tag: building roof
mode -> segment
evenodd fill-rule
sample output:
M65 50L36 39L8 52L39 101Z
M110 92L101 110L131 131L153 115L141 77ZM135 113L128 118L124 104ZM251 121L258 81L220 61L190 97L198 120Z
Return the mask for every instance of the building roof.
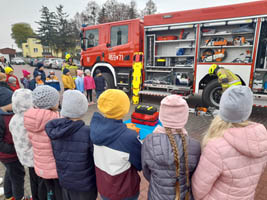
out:
M15 55L16 54L16 50L11 48L2 48L4 49L0 49L0 53L4 54Z

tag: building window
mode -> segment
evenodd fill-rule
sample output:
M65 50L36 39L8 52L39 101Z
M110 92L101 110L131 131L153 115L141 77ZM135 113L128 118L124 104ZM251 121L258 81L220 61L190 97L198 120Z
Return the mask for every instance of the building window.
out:
M34 48L34 53L38 53L38 48Z
M126 44L128 43L128 25L125 25L121 26L117 26L111 27L111 46L116 46Z
M28 45L25 45L26 48L28 48Z
M87 43L86 44L86 48L90 48L93 47L98 46L99 38L99 33L98 29L93 29L91 30L87 30L85 34L86 34Z

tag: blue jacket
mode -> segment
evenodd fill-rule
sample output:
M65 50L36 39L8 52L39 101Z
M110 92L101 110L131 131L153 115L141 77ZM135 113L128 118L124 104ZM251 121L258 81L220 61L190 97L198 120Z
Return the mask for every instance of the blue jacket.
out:
M90 136L94 146L94 157L98 190L102 197L113 200L114 199L124 199L135 196L139 192L140 178L137 171L141 169L141 144L137 138L138 134L134 131L127 128L125 124L121 120L109 119L104 117L99 113L95 112L90 123L91 132Z
M96 89L94 90L99 91L104 91L105 89L105 78L101 75L102 76L97 76L94 78Z
M84 79L82 77L78 76L77 77L75 80L76 89L83 93L84 91Z
M38 73L41 73L41 79L45 84L46 79L46 75L45 72L40 70L36 67L33 73L34 77L36 77Z
M55 77L52 79L49 75L46 79L46 80L45 84L50 86L54 88L58 91L60 91L61 90L60 83L57 77Z
M57 169L60 185L64 188L69 190L78 191L82 191L86 192L96 188L96 184L95 167L93 157L93 147L90 138L90 128L81 120L77 121L73 121L66 118L60 118L48 122L45 129L48 135L51 140L53 152L55 157Z

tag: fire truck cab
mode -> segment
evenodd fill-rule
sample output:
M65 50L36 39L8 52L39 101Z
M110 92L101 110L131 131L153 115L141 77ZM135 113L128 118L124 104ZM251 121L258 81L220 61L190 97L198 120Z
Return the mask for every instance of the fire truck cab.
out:
M106 24L102 24L94 26L89 26L82 28L81 37L82 45L81 64L86 68L90 68L93 75L96 69L100 69L106 81L109 88L117 87L130 89L130 78L133 60L133 56L134 52L143 52L143 23L138 19L133 20L128 20L119 22L115 22Z
M134 52L144 52L144 65L142 90L138 93L144 95L164 96L174 93L182 95L186 98L191 95L198 94L202 95L203 103L207 106L218 107L221 95L221 87L218 83L217 76L208 76L208 70L211 64L215 63L222 67L229 69L241 79L243 85L250 86L254 94L254 102L256 106L267 106L267 1L256 1L254 2L207 8L168 13L145 16L143 22L138 19L91 26L82 28L82 45L81 62L82 66L91 68L93 73L97 67L101 70L109 86L130 89L131 85L131 70Z

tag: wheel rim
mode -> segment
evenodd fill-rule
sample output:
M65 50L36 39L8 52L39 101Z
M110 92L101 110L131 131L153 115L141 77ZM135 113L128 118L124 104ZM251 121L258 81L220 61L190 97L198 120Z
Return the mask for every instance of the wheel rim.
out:
M211 103L217 107L219 107L219 105L222 93L222 88L220 87L215 87L215 89L214 87L210 93L210 99Z

